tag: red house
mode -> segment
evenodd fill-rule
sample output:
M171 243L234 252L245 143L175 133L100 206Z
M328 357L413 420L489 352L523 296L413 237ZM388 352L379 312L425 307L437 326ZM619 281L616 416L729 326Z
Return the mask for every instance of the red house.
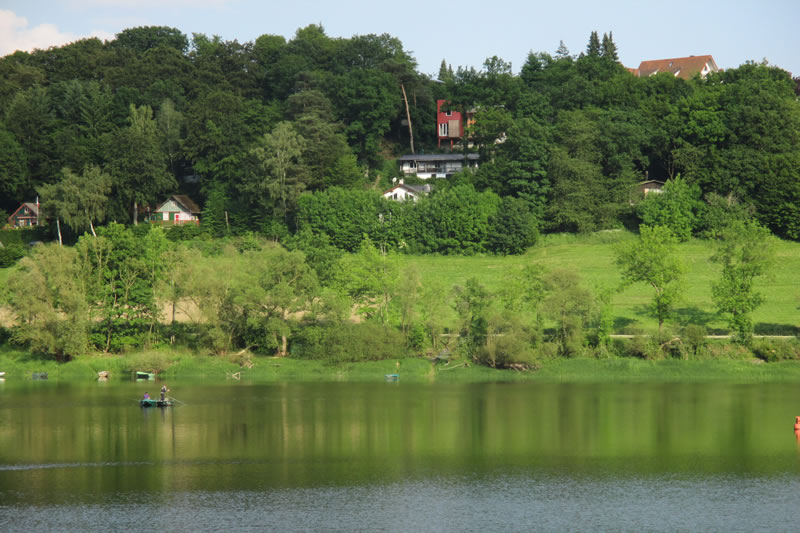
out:
M437 114L438 146L441 147L443 143L448 144L452 148L456 140L460 140L464 137L465 127L465 122L460 111L452 110L445 111L443 108L447 109L448 100L437 100ZM475 113L469 110L466 114L466 125L471 124Z

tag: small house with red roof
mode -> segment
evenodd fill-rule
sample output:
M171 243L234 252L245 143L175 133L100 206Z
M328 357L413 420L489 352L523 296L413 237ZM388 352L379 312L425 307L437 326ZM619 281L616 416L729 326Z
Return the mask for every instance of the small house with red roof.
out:
M684 79L689 79L699 74L701 78L705 78L709 73L720 71L711 55L701 55L684 57L642 61L637 69L627 69L633 74L638 77L647 77L665 72L677 77Z

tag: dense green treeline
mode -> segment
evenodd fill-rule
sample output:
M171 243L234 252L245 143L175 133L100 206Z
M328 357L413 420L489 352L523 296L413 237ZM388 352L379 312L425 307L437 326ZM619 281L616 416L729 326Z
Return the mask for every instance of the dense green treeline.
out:
M491 366L534 366L543 358L618 354L654 357L708 354L701 325L687 334L692 343L674 343L663 329L681 296L683 266L673 260L674 246L696 235L707 239L720 275L709 285L716 309L747 353L777 353L754 346L752 312L765 300L755 288L772 263L770 232L788 239L800 239L800 105L793 80L780 68L753 63L688 81L665 74L639 79L618 63L613 38L593 34L584 53L531 53L517 74L502 58L488 58L480 69L443 67L437 81L417 71L414 58L389 34L333 38L314 25L299 29L292 39L266 34L247 44L161 27L131 28L107 43L90 39L43 51L13 54L0 59L0 208L9 211L37 196L48 222L25 238L12 238L0 251L1 267L21 261L5 284L5 298L17 319L10 338L34 352L63 360L91 351L118 353L172 342L214 354L261 353L342 361L417 353L458 354ZM399 254L523 254L543 232L584 232L642 226L635 243L614 252L623 281L654 288L648 309L659 332L622 347L612 342L611 287L598 287L572 269L545 269L530 263L503 273L502 288L490 290L476 278L423 285L416 269L404 267ZM434 192L416 202L392 202L379 195L399 174L395 156L436 150L436 99L448 100L447 109L475 113L461 148L479 152L480 166L434 182ZM153 205L174 192L187 193L203 207L202 225L163 229L139 222ZM666 182L663 193L642 197L635 185L649 178ZM26 241L46 239L67 243L29 248ZM781 356L796 357L791 346Z
M665 74L638 79L619 64L612 36L591 36L586 50L576 56L561 46L554 55L532 51L517 74L502 58L488 58L481 68L441 68L438 81L417 71L416 62L398 39L385 34L331 39L319 25L299 29L291 40L268 34L246 44L198 34L189 37L170 27L128 28L106 43L93 38L33 53L17 52L0 60L0 208L8 212L38 195L51 219L61 220L76 235L110 220L135 222L144 209L174 192L188 193L202 207L213 234L257 232L281 239L303 227L350 251L362 240L351 233L340 234L309 207L323 202L306 198L309 193L328 193L332 203L379 203L358 195L387 189L399 172L393 161L396 154L436 150L436 99L448 99L450 109L476 112L468 134L482 161L478 170L436 182L430 204L441 194L456 195L455 203L467 189L445 192L453 186L473 187L477 194L495 195L508 208L481 210L480 223L468 219L449 236L431 228L443 215L430 206L394 208L396 229L368 230L377 221L363 221L369 238L413 252L472 253L487 251L518 254L530 239L529 226L545 231L592 231L639 223L635 185L646 179L666 181L681 175L697 192L698 204L711 205L721 197L736 203L779 236L797 239L800 198L800 105L793 80L780 68L753 63L688 81ZM493 223L515 225L522 235L507 242L480 228L495 216L508 217ZM390 208L379 206L368 211L384 217Z

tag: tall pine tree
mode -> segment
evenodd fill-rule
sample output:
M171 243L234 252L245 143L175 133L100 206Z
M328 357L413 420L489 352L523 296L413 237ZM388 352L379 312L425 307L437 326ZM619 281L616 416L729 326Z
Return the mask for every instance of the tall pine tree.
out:
M613 61L618 61L617 47L613 40L613 32L610 32L607 34L604 33L601 46L600 55L609 59Z
M591 31L590 38L587 47L587 56L592 57L596 57L600 56L601 50L601 44L598 35L597 31Z

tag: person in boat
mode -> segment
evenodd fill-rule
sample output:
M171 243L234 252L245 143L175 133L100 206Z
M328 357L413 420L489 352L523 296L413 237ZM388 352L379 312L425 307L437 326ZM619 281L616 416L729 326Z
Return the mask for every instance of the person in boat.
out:
M144 398L142 399L146 400L149 400L150 398L150 396L148 392L145 392L144 394Z
M160 397L161 401L164 401L165 399L166 394L169 390L167 389L166 385L163 385L160 392Z

